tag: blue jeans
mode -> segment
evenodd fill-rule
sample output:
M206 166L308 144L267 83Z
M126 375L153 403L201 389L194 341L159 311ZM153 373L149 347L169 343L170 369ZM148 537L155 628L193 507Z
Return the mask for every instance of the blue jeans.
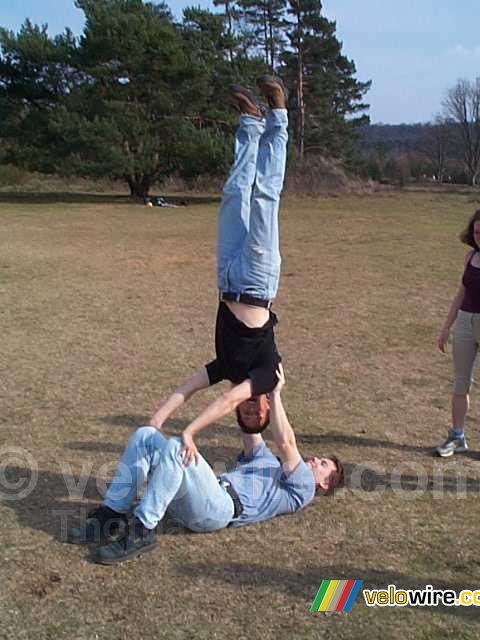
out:
M234 512L233 500L219 483L211 467L201 455L197 466L193 463L188 466L183 465L181 449L183 444L179 438L167 438L153 427L141 427L133 435L128 443L111 484L105 496L104 504L117 512L126 513L140 490L150 477L141 501L134 511L135 515L149 529L155 528L167 511L178 523L196 532L206 532L224 528L231 522Z
M235 161L224 187L218 222L217 284L219 291L250 295L263 299L272 300L277 294L281 261L279 249L278 216L280 197L283 186L286 158L288 116L285 109L274 109L269 112L265 121L245 114L241 116L235 139Z

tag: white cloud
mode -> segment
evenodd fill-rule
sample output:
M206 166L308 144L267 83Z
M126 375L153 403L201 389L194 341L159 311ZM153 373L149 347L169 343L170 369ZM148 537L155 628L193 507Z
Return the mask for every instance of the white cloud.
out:
M468 58L476 57L480 57L480 45L475 46L470 48L463 46L465 45L458 44L452 47L447 50L447 54L449 57Z

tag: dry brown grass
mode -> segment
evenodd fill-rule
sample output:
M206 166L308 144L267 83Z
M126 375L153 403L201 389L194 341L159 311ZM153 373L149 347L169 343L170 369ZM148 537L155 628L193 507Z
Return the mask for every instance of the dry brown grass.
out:
M311 156L307 155L304 160L296 159L289 168L287 172L285 184L286 192L293 196L305 195L309 197L336 196L343 194L354 194L358 195L371 193L377 189L384 189L384 187L370 180L365 180L348 173L341 162L321 156Z
M346 489L333 498L318 499L304 512L247 528L208 535L183 535L169 529L159 537L157 553L113 569L91 564L88 550L61 544L60 535L65 513L75 517L99 497L94 480L108 476L135 424L144 422L159 399L183 376L211 357L216 303L214 268L215 205L202 203L177 210L103 203L21 202L0 204L0 313L2 332L0 358L1 444L22 447L33 454L39 466L39 483L26 499L1 503L0 636L4 638L118 639L123 638L395 638L402 639L478 638L479 630L475 608L371 609L358 600L350 614L313 614L308 611L323 578L364 578L366 588L396 584L398 588L478 588L478 532L480 476L478 409L474 405L467 425L473 453L446 463L429 455L449 426L450 359L435 351L436 334L451 299L461 268L463 249L455 237L476 204L472 194L396 193L313 201L286 198L282 210L283 279L276 308L280 317L278 340L287 370L286 404L304 453L333 451L352 464L367 464L366 493ZM239 441L231 419L207 432L199 442L217 468L234 460ZM414 464L425 470L430 485L423 491L400 493L391 482L391 470L401 469L405 488L416 487ZM170 424L169 432L178 432L211 395L195 398ZM27 464L17 459L7 473L11 482L28 475ZM68 494L73 479L90 478L84 498ZM467 479L465 496L456 495L456 474ZM445 490L434 492L443 477Z

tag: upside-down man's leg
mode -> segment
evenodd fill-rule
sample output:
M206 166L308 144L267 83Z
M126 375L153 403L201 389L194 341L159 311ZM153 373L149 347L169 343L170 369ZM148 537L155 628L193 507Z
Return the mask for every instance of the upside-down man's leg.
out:
M265 120L250 115L244 114L240 118L240 123L235 136L235 159L228 178L224 186L222 202L220 208L218 220L217 262L217 287L223 291L229 291L228 269L232 259L236 257L241 250L250 227L250 208L252 188L255 179L259 140L265 129Z
M241 257L235 264L236 276L241 282L241 290L260 298L270 300L275 298L278 287L281 261L279 247L278 215L281 193L284 181L288 135L288 118L286 109L272 109L267 116L265 130L260 139L255 172L255 180L251 195L249 228L244 240Z

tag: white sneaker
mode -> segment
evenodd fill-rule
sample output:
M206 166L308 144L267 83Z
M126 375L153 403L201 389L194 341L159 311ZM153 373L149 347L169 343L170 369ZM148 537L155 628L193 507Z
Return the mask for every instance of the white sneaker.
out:
M451 430L448 437L445 442L436 449L436 451L440 457L448 457L456 453L462 453L468 451L468 446L464 435L459 437L455 435L454 431Z

